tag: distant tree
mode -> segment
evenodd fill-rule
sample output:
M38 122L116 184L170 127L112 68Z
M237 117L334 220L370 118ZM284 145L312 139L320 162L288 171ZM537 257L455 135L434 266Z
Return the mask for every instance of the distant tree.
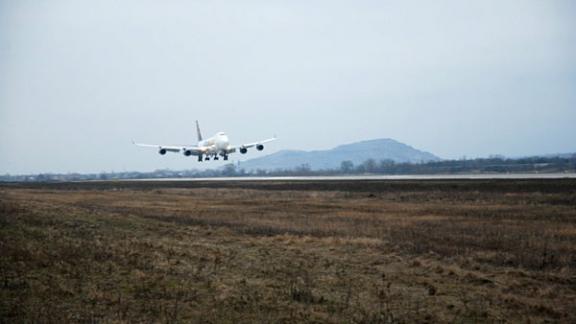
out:
M349 173L353 170L354 166L353 162L348 160L344 161L342 161L341 164L340 168L341 172L345 173Z
M256 171L256 175L259 176L267 176L268 174L268 172L264 169L257 169Z
M222 175L227 176L235 176L236 174L236 168L234 164L232 163L225 165L223 171L222 170Z
M489 155L488 159L497 160L504 160L505 158L505 156L498 154L491 154L493 155Z
M311 168L309 164L307 163L303 163L305 164L302 164L296 168L296 174L299 175L307 175L311 173Z
M366 172L375 172L376 170L376 161L373 159L369 159L365 161L364 160L363 164Z
M385 160L381 160L377 169L378 172L387 173L389 173L395 165L395 161L391 159L383 159Z

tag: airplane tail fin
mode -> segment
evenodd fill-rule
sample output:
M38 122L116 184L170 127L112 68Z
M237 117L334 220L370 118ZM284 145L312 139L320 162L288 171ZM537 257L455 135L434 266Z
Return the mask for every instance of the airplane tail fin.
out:
M196 122L196 126L197 134L198 142L202 141L203 139L200 129L199 124L197 119Z

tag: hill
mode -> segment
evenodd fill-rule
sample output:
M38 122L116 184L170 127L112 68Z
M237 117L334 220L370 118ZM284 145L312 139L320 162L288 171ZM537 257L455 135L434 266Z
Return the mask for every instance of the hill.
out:
M332 169L338 169L343 161L351 161L356 165L360 164L369 159L377 161L386 160L391 160L397 163L407 162L416 163L442 160L440 158L430 153L418 150L410 146L391 139L375 139L348 144L339 146L329 150L307 151L295 150L283 150L267 156L246 161L240 164L240 167L248 171L260 169L266 170L287 169L293 169L306 164L313 170Z

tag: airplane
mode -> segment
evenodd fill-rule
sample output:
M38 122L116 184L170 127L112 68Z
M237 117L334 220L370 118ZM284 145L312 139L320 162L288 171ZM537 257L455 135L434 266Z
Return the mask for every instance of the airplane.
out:
M215 135L205 140L203 138L200 129L198 121L196 121L196 125L198 144L194 146L173 146L137 143L133 141L133 144L143 147L152 147L158 149L159 154L164 155L168 152L178 153L182 153L186 156L197 156L199 162L211 160L209 159L218 160L220 156L224 160L228 160L228 155L237 151L238 151L242 154L246 154L249 148L255 147L258 151L262 151L264 148L264 144L276 140L276 137L257 142L235 146L230 145L228 137L224 132L219 132Z

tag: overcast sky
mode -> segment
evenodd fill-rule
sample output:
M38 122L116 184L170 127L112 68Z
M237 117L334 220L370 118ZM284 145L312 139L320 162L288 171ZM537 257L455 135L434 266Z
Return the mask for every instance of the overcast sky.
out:
M283 149L325 150L341 144L373 138L392 138L444 158L474 157L495 154L514 156L576 151L576 2L572 0L459 0L415 1L357 0L353 1L317 0L257 1L177 0L0 0L0 173L83 172L197 168L196 159L175 155L159 156L155 150L131 146L131 139L151 143L174 144L195 144L194 120L199 119L205 136L221 130L228 133L233 143L251 142L277 134L280 140L267 146L267 151L247 155L251 158Z

